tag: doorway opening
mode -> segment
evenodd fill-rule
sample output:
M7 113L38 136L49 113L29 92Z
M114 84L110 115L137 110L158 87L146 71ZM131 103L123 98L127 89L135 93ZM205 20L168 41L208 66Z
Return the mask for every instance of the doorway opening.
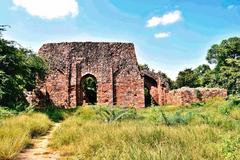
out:
M97 102L97 82L96 77L90 74L88 74L86 75L81 78L81 82L80 85L81 83L82 98L83 102L90 104L96 104Z

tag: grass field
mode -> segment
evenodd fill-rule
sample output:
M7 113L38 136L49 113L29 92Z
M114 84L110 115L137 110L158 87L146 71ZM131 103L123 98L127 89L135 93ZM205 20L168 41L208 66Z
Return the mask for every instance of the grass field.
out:
M48 130L51 127L52 123L48 117L44 114L40 113L32 113L26 114L28 113L17 115L12 115L9 113L3 115L11 115L11 116L7 118L3 116L5 118L0 119L0 159L12 159L16 157L19 153L24 148L31 143L31 138L34 137L45 134Z
M234 100L225 101L221 99L213 99L204 104L198 103L187 106L178 107L174 106L154 107L137 110L132 109L128 111L123 111L117 108L108 109L104 107L94 106L84 107L77 110L74 115L64 121L59 129L55 133L51 143L51 147L61 152L62 158L71 159L137 159L170 159L174 160L179 159L240 159L240 111L239 100Z
M61 122L60 127L54 132L53 137L50 143L50 147L56 151L60 151L61 159L91 159L142 160L162 160L191 159L195 160L204 159L229 159L231 160L240 159L240 100L236 98L232 98L227 101L217 98L204 103L197 103L185 106L158 106L141 109L130 108L126 109L116 107L100 106L89 106L66 110L49 107L45 110L19 113L5 109L0 110L0 159L15 159L18 153L30 144L32 138L46 133L52 125L53 121Z

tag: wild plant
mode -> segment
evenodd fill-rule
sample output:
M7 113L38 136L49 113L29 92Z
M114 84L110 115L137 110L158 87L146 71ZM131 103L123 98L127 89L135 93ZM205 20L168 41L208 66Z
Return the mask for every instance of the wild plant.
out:
M240 98L233 96L231 96L227 102L227 103L219 107L219 112L224 115L229 115L234 108L240 108Z
M121 120L126 119L136 119L137 115L136 109L134 108L126 108L110 107L101 107L97 112L97 114L101 116L105 121L105 122L110 123Z

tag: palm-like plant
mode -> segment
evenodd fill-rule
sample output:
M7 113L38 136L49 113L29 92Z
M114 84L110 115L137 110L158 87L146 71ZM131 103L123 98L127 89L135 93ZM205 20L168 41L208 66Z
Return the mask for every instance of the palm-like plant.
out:
M110 123L124 119L130 118L131 119L135 119L137 115L136 109L132 108L131 109L127 108L106 107L102 107L102 109L101 107L97 113L108 123Z

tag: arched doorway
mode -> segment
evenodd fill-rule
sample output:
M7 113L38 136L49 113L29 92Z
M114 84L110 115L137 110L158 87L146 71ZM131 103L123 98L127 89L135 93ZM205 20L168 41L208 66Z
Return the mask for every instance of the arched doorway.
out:
M152 97L151 97L149 88L145 86L144 89L145 105L145 107L151 106L152 102Z
M97 81L96 77L90 74L88 74L84 76L81 78L80 87L81 85L82 98L82 102L84 102L90 104L96 104L97 102Z
M157 105L158 103L158 96L157 85L157 81L151 77L150 77L146 75L144 77L144 93L145 103L145 107L147 107L153 105Z

